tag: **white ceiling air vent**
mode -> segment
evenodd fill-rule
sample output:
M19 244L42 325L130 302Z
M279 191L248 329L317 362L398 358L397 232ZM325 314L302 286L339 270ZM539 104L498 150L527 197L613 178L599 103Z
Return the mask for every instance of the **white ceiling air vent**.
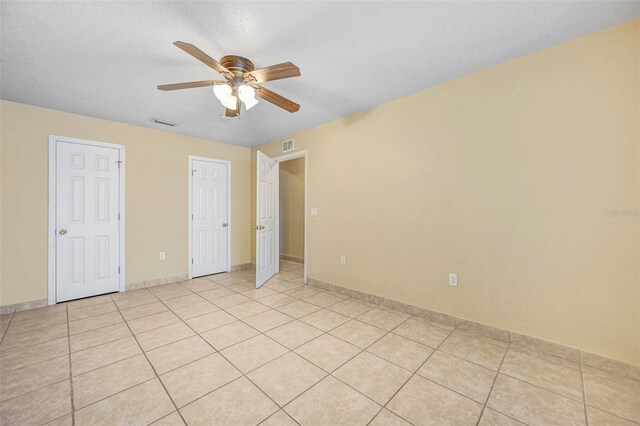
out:
M289 152L294 150L294 141L295 140L291 139L283 142L282 143L282 152Z
M166 120L155 117L151 121L155 123L167 126L174 127L176 126L176 123Z

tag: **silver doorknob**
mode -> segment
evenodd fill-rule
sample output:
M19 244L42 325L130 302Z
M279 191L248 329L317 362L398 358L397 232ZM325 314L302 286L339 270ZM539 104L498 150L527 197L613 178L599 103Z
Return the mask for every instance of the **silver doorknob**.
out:
M67 234L67 230L65 229L60 229L59 232L60 235L64 235Z
M226 223L222 223L222 227L226 227L229 225Z

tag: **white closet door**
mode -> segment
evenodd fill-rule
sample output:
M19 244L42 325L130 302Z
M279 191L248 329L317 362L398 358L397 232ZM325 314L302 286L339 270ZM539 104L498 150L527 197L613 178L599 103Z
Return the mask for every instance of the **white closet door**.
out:
M229 253L228 252L229 225L228 210L228 190L229 168L227 163L199 160L193 159L192 164L192 257L192 276L195 277L223 272L227 270Z
M56 146L56 301L58 302L112 292L119 291L119 178L119 149L59 141Z

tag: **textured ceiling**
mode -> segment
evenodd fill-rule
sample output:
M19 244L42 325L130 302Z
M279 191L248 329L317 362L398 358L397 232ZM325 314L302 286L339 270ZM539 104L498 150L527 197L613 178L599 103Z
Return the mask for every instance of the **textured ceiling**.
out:
M251 146L353 113L505 61L627 21L640 17L640 2L522 2L295 2L2 2L1 7L1 95L4 99L240 145ZM176 39L195 44L217 60L228 53L249 57L257 68L291 60L303 71L300 78L264 83L267 87L301 104L300 112L292 114L263 101L239 119L220 119L223 109L209 88L160 93L155 88L156 84L220 78L215 72L172 45ZM172 129L150 122L153 116L176 122L178 126Z

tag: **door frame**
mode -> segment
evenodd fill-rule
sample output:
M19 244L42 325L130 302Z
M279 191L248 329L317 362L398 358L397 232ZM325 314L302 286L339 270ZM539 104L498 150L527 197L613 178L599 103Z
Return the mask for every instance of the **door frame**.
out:
M125 156L125 145L116 144L84 139L49 134L48 182L48 299L48 305L56 304L56 227L57 175L57 161L56 150L58 142L65 142L107 148L117 149L119 154L119 212L120 216L119 227L119 264L120 268L119 281L119 292L126 291L125 278Z
M274 158L278 163L299 158L304 157L305 176L304 177L304 244L303 279L305 284L307 284L308 276L308 217L309 213L308 208L308 167L309 159L308 150L305 149L282 155ZM276 269L276 273L279 273L280 267L280 255L279 251L280 241L280 217L279 213L280 197L280 187L279 172L276 179L276 228L278 232L278 237L276 240L276 253L278 261Z
M232 199L231 192L231 180L232 162L227 160L223 160L206 157L189 155L188 160L188 279L193 279L193 267L192 258L193 254L192 221L193 208L192 189L193 180L192 177L192 164L193 160L203 161L223 164L227 165L228 176L227 177L227 214L228 218L227 254L227 272L231 272L231 244L232 228L233 224L231 218L231 203Z

